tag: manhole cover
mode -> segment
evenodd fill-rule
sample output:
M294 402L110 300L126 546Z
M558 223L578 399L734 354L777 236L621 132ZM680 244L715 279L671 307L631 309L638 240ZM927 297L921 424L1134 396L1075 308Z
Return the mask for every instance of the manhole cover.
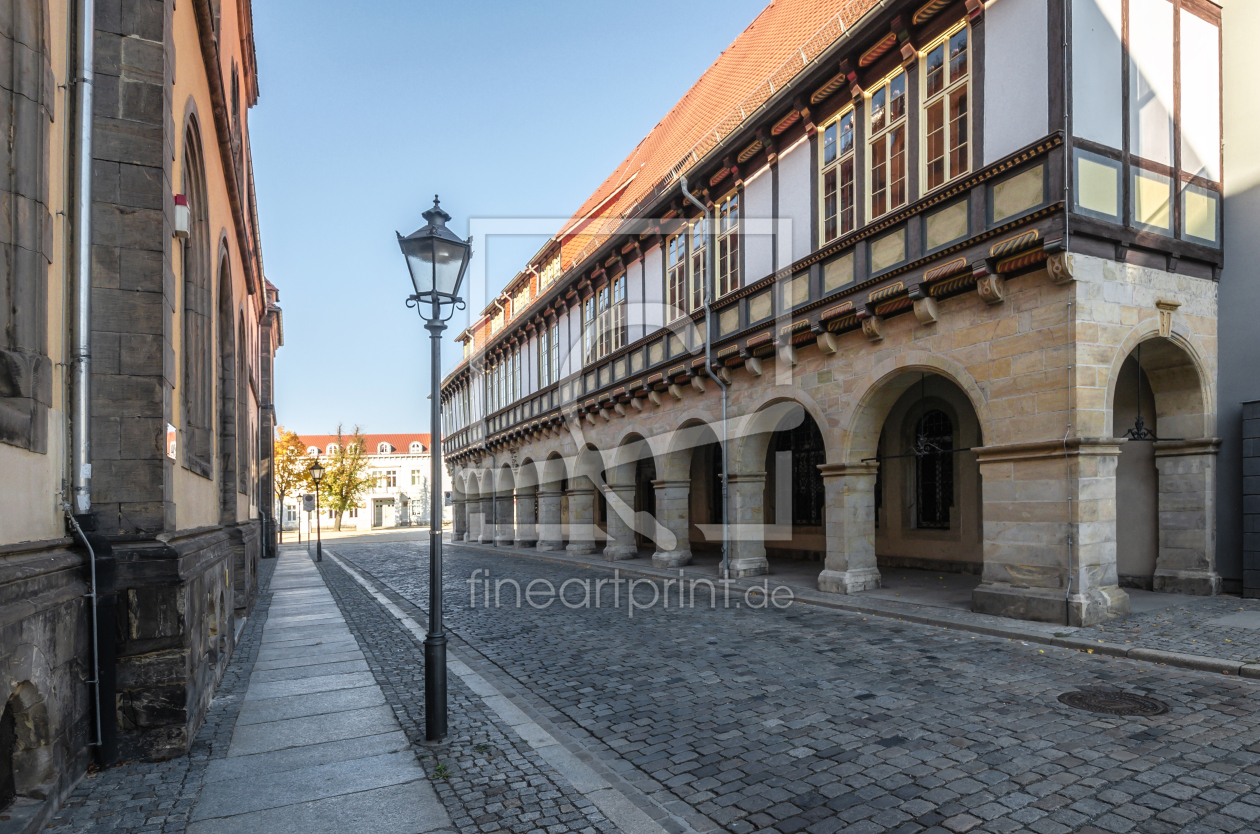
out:
M1076 709L1098 713L1122 716L1153 716L1162 714L1168 711L1168 706L1159 700L1123 691L1072 691L1061 694L1058 699L1061 703Z

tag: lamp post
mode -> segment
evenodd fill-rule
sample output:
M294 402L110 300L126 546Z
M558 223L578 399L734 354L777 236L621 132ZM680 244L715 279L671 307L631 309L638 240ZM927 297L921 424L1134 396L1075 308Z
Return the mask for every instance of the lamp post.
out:
M318 458L308 469L316 490L316 501L315 512L317 532L316 562L322 561L322 541L320 519L319 496L319 488L325 469L320 463Z
M426 741L439 741L447 734L446 637L443 624L441 490L441 423L439 390L441 377L440 342L447 321L465 304L458 294L472 251L472 237L462 240L445 226L452 218L440 206L436 195L433 207L422 214L427 224L407 237L397 236L410 273L415 293L407 298L407 305L417 309L431 337L431 464L429 616L425 642L425 701Z

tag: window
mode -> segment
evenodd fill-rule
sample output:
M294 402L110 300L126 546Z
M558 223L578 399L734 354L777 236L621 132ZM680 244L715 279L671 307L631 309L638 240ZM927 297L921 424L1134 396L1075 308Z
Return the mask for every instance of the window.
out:
M385 487L390 488L397 488L397 470L386 470L384 475Z
M551 331L549 348L550 352L550 369L549 378L552 383L559 382L559 325L557 323L551 325L550 331Z
M626 294L626 276L623 274L613 281L612 288L612 305L610 314L611 350L615 351L623 347L626 341L627 333Z
M717 293L719 298L740 287L739 253L739 195L736 193L719 202L716 208L718 230L717 249L717 276L718 286Z
M672 322L685 313L685 278L686 272L685 235L679 234L668 239L667 248L666 298L668 320Z
M317 446L312 446L307 448L307 454L311 456L316 456L316 457L320 455L320 450Z
M382 442L378 444L378 454L390 454L393 450L392 446L386 442Z
M490 330L491 334L497 333L503 327L504 321L504 313L502 309L496 307L496 311L492 314L490 324Z
M412 469L410 472L410 484L413 486L420 486L424 485L424 480L423 471L418 469Z
M923 64L924 80L923 114L925 159L924 179L926 190L934 189L969 170L968 69L968 27L965 23L927 49Z
M423 444L417 441L412 441L409 446L409 452L412 454L422 454L424 450Z
M189 233L181 249L184 286L183 356L182 397L183 401L184 467L208 479L214 476L214 384L215 376L212 317L212 260L203 156L196 122L191 119L184 138L183 175L182 185L189 212Z
M610 353L612 340L610 319L611 311L611 288L608 284L597 290L597 358L603 358Z
M869 218L874 219L907 203L906 154L907 150L906 97L906 73L900 70L879 84L870 95L868 103L869 119Z
M855 176L854 111L850 109L824 128L821 182L821 194L822 242L827 243L855 229Z
M693 311L699 309L703 304L703 297L705 289L706 271L705 261L707 237L706 223L704 218L700 218L691 227L689 246L689 261L690 303L689 310Z
M551 383L550 370L550 350L549 346L550 334L550 328L545 326L539 331L538 342L539 372L539 388L544 388Z
M950 511L953 505L953 428L951 419L941 410L930 410L920 419L916 428L916 438L921 444L941 451L921 455L915 458L916 474L916 528L950 529Z
M560 255L557 254L545 263L540 274L540 289L549 285L555 281L560 275Z
M584 301L582 306L583 314L583 364L587 365L595 360L595 339L597 323L596 308L596 299L593 294Z

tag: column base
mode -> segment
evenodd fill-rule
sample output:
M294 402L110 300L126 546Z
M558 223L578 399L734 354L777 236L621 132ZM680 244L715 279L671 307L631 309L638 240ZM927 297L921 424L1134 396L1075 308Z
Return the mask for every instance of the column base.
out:
M539 540L535 546L536 549L540 551L561 551L565 549L565 544L561 541L555 541Z
M1108 586L1092 590L1082 594L1074 593L1065 600L1064 593L1056 589L1017 587L1002 583L983 583L973 591L973 611L1016 619L1065 624L1076 627L1090 626L1129 614L1129 596L1117 586Z
M1153 590L1159 592L1203 596L1217 596L1221 590L1221 576L1214 571L1205 571L1162 569L1157 568L1153 577Z
M769 566L765 556L759 557L735 558L729 559L728 567L733 578L744 578L769 574Z
M503 536L496 536L494 539L494 546L499 547L511 547L514 543L514 538L511 534Z
M519 548L530 548L535 547L538 539L531 537L523 537L514 539L513 546Z
M480 534L476 540L480 544L486 544L493 545L493 537L489 535L485 534Z
M692 560L692 554L690 550L683 551L672 551L664 552L658 551L652 555L652 566L658 568L671 568L684 566L690 564Z
M630 545L611 545L604 548L603 553L604 558L609 561L616 561L634 559L638 557L638 550L636 546Z
M862 568L844 571L822 570L817 580L817 587L822 593L850 594L880 588L882 579L878 568Z
M567 552L576 555L590 555L596 553L597 548L594 542L572 542L565 548Z

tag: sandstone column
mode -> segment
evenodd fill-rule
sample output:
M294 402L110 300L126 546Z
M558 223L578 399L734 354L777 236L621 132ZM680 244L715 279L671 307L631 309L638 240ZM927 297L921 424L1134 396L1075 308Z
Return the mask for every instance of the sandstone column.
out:
M984 566L981 585L972 593L975 612L1086 627L1129 612L1129 597L1118 587L1116 565L1115 473L1121 444L1113 439L1070 438L1064 442L1046 442L987 447L977 450L983 485Z
M634 484L609 486L607 494L607 531L608 541L603 553L605 559L612 561L637 558L638 553L634 524L635 519L634 506L636 488Z
M453 510L453 520L452 541L464 541L468 531L467 516L467 503L465 498L461 498L452 500Z
M689 507L691 484L689 480L670 481L666 480L653 481L656 492L656 504L659 538L656 544L657 549L652 558L653 567L678 567L691 563Z
M518 490L516 507L517 513L516 536L514 542L515 547L534 547L539 538L535 504L536 488L530 488L526 490Z
M558 485L551 484L539 487L538 502L538 538L536 546L538 550L545 551L563 550L561 507L562 496Z
M1158 503L1159 547L1153 585L1153 590L1198 595L1214 595L1220 592L1221 578L1215 570L1215 514L1216 458L1220 443L1218 437L1178 441L1160 441L1155 443L1155 460L1158 473Z
M595 493L592 487L570 489L567 494L569 509L569 522L570 538L566 551L580 556L596 553L594 514Z
M494 536L494 546L506 547L512 545L515 539L514 498L512 491L500 492L496 497L496 530Z
M495 531L494 500L493 494L481 497L480 506L482 517L477 542L484 544L493 544Z
M765 496L766 472L728 475L728 487L730 540L726 543L731 577L737 578L767 574L769 570L764 542L765 528Z
M824 568L818 579L819 591L848 594L880 587L881 579L877 565L874 545L876 464L856 463L852 464L827 464L819 467L823 477L825 494L825 527L827 551Z

